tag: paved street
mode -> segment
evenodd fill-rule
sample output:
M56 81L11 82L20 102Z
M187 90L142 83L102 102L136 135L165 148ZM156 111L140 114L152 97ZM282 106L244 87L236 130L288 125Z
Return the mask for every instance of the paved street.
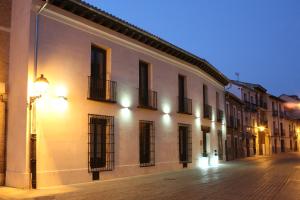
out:
M4 199L37 199L41 200L64 199L70 199L74 200L83 199L119 200L124 199L169 200L174 199L179 200L187 199L191 200L206 199L223 200L241 199L246 200L255 199L296 199L300 200L300 153L286 153L271 157L262 157L250 158L243 160L227 162L216 168L202 169L191 169L145 176L121 179L110 181L74 185L41 190L29 191L6 188L0 188L0 197Z

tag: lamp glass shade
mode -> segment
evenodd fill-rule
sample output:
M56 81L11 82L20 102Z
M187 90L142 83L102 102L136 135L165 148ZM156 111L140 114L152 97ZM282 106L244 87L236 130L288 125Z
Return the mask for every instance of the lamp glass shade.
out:
M34 86L37 97L38 96L45 94L48 90L49 84L48 80L45 78L43 74L41 74L40 77L37 78L34 83Z

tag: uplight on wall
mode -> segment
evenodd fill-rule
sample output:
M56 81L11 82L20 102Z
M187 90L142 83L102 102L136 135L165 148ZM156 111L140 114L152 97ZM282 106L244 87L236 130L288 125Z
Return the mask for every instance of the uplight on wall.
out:
M162 106L162 110L164 114L170 114L171 112L171 106L167 103L163 103Z
M67 94L68 94L67 90L65 86L59 85L61 86L57 86L55 90L55 96L52 101L52 105L55 110L61 112L65 111L68 107L68 103Z

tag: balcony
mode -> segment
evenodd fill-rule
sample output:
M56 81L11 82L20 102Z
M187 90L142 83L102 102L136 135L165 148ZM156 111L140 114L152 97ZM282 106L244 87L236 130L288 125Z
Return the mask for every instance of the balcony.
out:
M138 107L141 108L149 109L153 110L157 110L157 93L156 91L148 90L143 90L139 89L139 103Z
M284 118L286 116L284 111L280 111L279 116L281 117L279 118Z
M267 106L267 102L266 102L262 100L259 102L259 107L266 109L269 108Z
M280 134L283 138L285 135L285 130L283 129L281 129Z
M247 101L245 101L245 110L248 112L256 112L257 110L257 105L253 103L251 103Z
M192 115L192 99L185 98L179 97L178 98L178 113L187 114Z
M274 136L278 136L279 134L279 129L277 128L273 128L273 134Z
M210 119L211 121L212 117L212 107L209 105L208 104L204 104L204 115L203 115L205 119Z
M228 120L227 121L227 127L229 128L238 129L240 126L240 121L236 118L234 116L230 116Z
M278 111L277 110L273 110L272 112L272 116L275 117L279 116L278 115Z
M117 83L114 81L108 80L104 80L97 78L92 77L88 77L88 85L89 89L88 94L88 99L98 101L108 102L112 103L116 103L117 93Z
M224 112L222 110L218 109L217 110L217 122L222 122L224 116Z

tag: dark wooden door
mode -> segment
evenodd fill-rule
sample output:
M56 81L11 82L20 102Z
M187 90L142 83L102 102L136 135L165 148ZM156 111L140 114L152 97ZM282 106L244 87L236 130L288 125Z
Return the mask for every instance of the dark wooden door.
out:
M180 161L183 162L187 162L188 160L188 147L189 149L188 144L188 127L182 126L180 126L179 129L179 145Z
M140 129L140 163L150 163L150 124L148 123L142 123Z

